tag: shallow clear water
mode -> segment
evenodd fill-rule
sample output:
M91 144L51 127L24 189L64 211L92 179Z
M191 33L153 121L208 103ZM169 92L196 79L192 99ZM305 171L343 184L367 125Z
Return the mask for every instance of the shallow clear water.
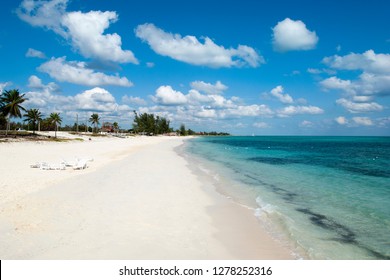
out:
M390 259L390 138L381 137L274 137L209 137L199 138L189 141L186 151L196 158L203 171L210 173L216 181L221 192L232 197L238 202L257 209L256 214L269 228L279 238L289 243L297 253L305 257L320 259Z

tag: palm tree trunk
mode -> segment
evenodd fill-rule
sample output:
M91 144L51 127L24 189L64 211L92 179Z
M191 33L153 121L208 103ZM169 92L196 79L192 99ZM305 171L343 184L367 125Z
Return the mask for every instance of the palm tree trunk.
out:
M10 128L10 124L9 119L10 118L6 117L6 138L8 135L8 131Z

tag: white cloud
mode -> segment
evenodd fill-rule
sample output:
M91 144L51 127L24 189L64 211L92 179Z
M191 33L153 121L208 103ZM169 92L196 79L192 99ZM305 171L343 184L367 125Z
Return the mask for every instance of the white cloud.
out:
M340 116L335 119L335 120L338 124L343 125L344 125L348 124L348 120L343 116Z
M145 105L148 103L145 100L139 97L136 97L124 95L122 98L122 102L127 104L136 105Z
M307 30L305 23L299 20L295 21L290 19L291 18L287 18L279 23L273 28L273 45L275 50L282 52L296 50L307 50L314 49L319 39L314 31Z
M46 113L56 111L63 111L62 107L70 103L71 97L58 94L60 93L60 89L58 85L52 82L46 85L42 83L41 79L34 75L29 77L29 82L28 87L33 90L26 92L25 108L39 108L42 112Z
M361 94L364 95L381 95L386 96L390 95L390 74L377 74L367 73L365 72L359 76L359 80L354 83L356 92Z
M243 105L242 100L236 97L233 97L229 99L217 94L203 94L194 89L189 90L188 94L183 94L182 92L174 90L171 86L160 86L156 91L155 95L151 97L152 101L156 103L159 106L149 107L148 112L162 112L167 111L171 112L174 118L181 121L186 120L196 121L200 119L202 120L209 119L207 120L230 118L234 118L260 116L264 116L268 117L273 115L273 111L266 105L262 104Z
M210 109L200 108L202 109L197 112L195 112L194 116L202 118L218 118L216 110L212 109Z
M266 123L264 122L256 122L252 124L254 125L253 126L257 128L261 128L262 129L271 127Z
M277 111L280 117L285 117L300 114L320 114L324 113L324 110L318 107L314 106L288 106L284 108Z
M31 48L30 47L26 53L26 57L32 57L44 59L46 58L46 55L42 52Z
M377 54L372 50L368 50L362 54L358 54L352 53L348 55L344 56L340 56L336 55L329 57L325 57L322 62L331 67L336 69L351 70L362 70L366 72L377 74L390 74L390 54Z
M91 113L96 112L107 121L107 120L114 119L117 121L126 122L130 115L131 110L129 106L117 103L113 95L105 89L97 87L87 90L73 96L67 96L57 93L60 91L50 84L47 85L43 84L39 78L35 76L31 76L29 80L31 86L33 86L31 91L25 92L27 99L25 103L26 108L39 108L42 113L47 116L49 114L55 111L56 112L64 113L64 116L70 118L72 122L77 114L87 118Z
M180 105L185 104L187 103L187 99L185 95L179 91L174 90L171 86L161 86L156 90L156 94L153 98L153 101L158 104L171 106L172 105Z
M12 83L10 82L3 82L5 83L0 83L0 93L2 93L4 89L8 86L12 85Z
M308 73L313 74L321 74L323 71L319 69L313 68L308 68L307 71Z
M271 90L271 95L275 97L281 102L286 104L290 104L294 102L292 97L288 94L283 94L284 90L282 86L278 85L280 86L278 86Z
M114 12L91 11L87 13L83 13L78 11L79 12L71 12L64 15L61 22L64 27L66 27L67 33L72 43L72 46L79 50L84 57L90 58L94 58L105 61L107 60L112 62L125 63L131 62L132 63L138 64L138 61L130 50L122 50L121 46L122 44L120 36L116 33L103 35L104 31L110 26L110 24L118 20L118 15Z
M362 72L356 80L349 81L344 87L334 87L334 89L340 89L349 92L353 91L354 94L363 95L390 95L390 54L376 54L373 50L369 50L361 54L352 53L345 56L339 56L337 55L323 58L323 62L334 69L349 70L361 70ZM325 87L326 85L327 79L322 82ZM335 77L331 77L334 79L341 80Z
M244 116L244 117L265 116L269 116L273 115L273 111L266 105L262 104L261 105L255 104L251 104L253 105L242 105L236 106L233 108L226 109L221 112L221 116L224 117L240 117Z
M157 53L161 55L170 57L176 60L188 63L194 65L206 66L215 68L226 67L240 67L244 66L257 67L262 63L264 63L264 59L252 48L244 45L239 45L237 49L231 48L227 49L222 46L216 45L210 38L206 37L204 39L204 43L202 43L194 36L187 35L183 37L179 34L168 33L152 24L147 23L139 26L135 30L136 36L149 44L150 47Z
M60 22L62 17L66 12L68 0L37 1L31 0L23 0L19 7L16 11L19 18L25 21L33 26L41 27L52 30L60 35L65 37L66 33L61 26Z
M29 77L29 82L28 87L32 88L33 89L41 89L46 90L50 92L58 92L60 91L60 87L56 84L53 82L48 83L50 84L45 85L43 84L41 79L38 77L34 75L33 75Z
M74 96L73 98L74 102L73 106L79 110L87 111L102 112L125 111L131 109L126 105L121 105L117 104L114 97L111 93L104 89L99 87L95 87L95 88L88 90Z
M41 65L37 70L44 72L48 74L53 78L59 81L90 86L115 85L120 86L129 87L133 85L126 77L110 76L100 72L95 72L92 70L87 68L84 62L71 61L71 62L66 61L66 57L62 57L60 58L53 58L49 61Z
M348 70L354 71L359 70L363 72L354 80L342 80L336 77L332 77L322 81L319 83L326 89L336 89L341 90L347 93L349 97L348 99L344 98L339 99L335 102L342 106L350 112L353 113L381 111L385 108L376 102L372 102L376 96L386 96L390 95L390 54L376 54L373 50L369 50L361 54L352 53L345 56L340 56L336 55L324 58L322 62L335 69Z
M356 96L358 95L354 96L353 95L352 100L355 102L368 102L373 100L373 97L371 96Z
M373 123L371 119L367 117L353 117L352 120L358 125L368 126L372 126L373 124Z
M347 91L347 92L353 90L351 81L349 80L342 80L334 76L332 77L331 77L321 81L320 84L324 89L337 89Z
M222 94L226 89L227 91L228 87L220 82L221 81L217 81L214 85L212 84L201 81L195 81L191 83L191 87L194 89L204 93L212 95L215 94Z
M353 113L370 112L377 111L381 111L383 110L383 106L377 103L373 102L368 103L356 102L351 101L344 98L342 98L337 100L336 99L336 103L342 106L350 112Z
M42 27L53 31L69 41L73 48L77 50L84 56L88 58L93 58L102 61L106 61L118 63L132 63L139 64L133 53L129 50L122 50L121 38L117 33L110 34L104 34L104 31L114 22L118 20L117 12L111 12L91 11L87 13L77 12L66 12L68 0L36 1L28 0L24 0L16 11L19 18L34 26Z

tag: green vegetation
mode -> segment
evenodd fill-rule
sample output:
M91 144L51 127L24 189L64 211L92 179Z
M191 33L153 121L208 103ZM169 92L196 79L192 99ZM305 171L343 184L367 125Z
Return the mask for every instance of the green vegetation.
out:
M26 111L21 105L25 100L26 102L26 98L24 98L24 94L21 95L17 89L12 89L14 90L7 90L2 93L0 97L0 108L1 114L5 117L6 121L6 135L8 134L9 126L10 126L9 119L12 117L19 118L23 117L21 111Z
M135 111L134 112L135 116L133 126L133 132L146 135L152 135L165 134L175 132L170 126L170 121L165 118L160 117L153 114L144 113L140 115ZM190 129L187 130L185 124L181 124L179 129L175 131L177 135L184 136L192 135L196 135L225 136L230 135L229 133L219 132L196 132Z
M61 139L57 139L57 130L72 132L70 131L77 131L93 132L92 136L105 136L98 133L98 126L100 122L100 116L96 113L92 114L88 121L92 123L94 129L86 124L82 124L74 123L74 126L66 125L60 129L62 119L59 113L55 112L50 114L47 118L43 119L42 113L36 108L26 110L21 104L27 100L24 94L20 94L17 89L3 91L0 95L0 130L5 130L7 136L9 130L13 130L13 136L43 140L35 133L38 126L38 131L50 131L55 130L55 138L49 141L61 141ZM139 114L134 110L133 129L128 130L127 132L146 135L174 134L183 136L192 135L229 135L228 133L208 132L196 132L190 129L186 129L185 124L181 124L179 129L174 130L170 126L170 122L167 118L152 114L145 113ZM102 131L119 133L118 132L122 133L126 131L120 128L118 122L111 123L107 122L103 124ZM24 123L17 122L10 122L10 118L23 118ZM28 132L32 127L32 135ZM25 113L22 115L23 110Z
M97 113L93 113L95 114L92 114L89 120L94 126L95 130L94 132L97 133L97 127L100 122L99 123L100 119L100 118L98 114Z
M62 118L61 118L59 113L51 113L49 118L49 122L55 125L55 138L57 138L58 125L60 125L62 121Z
M42 115L39 109L29 109L24 116L25 117L24 121L26 121L30 124L32 124L33 128L33 134L35 134L35 132L36 124L42 121Z
M133 127L134 132L149 135L153 135L169 133L173 131L170 127L170 121L165 118L151 114L144 113L140 115L135 111L134 112L135 116L134 120Z

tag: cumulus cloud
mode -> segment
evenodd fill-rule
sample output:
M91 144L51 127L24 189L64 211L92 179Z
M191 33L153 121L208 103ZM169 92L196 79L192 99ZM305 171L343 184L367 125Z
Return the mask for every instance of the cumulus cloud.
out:
M34 89L41 89L46 90L50 92L60 92L60 87L56 84L53 82L48 83L47 85L43 84L41 79L38 77L34 75L33 75L31 76L30 76L28 81L29 81L28 87Z
M187 99L185 95L179 91L174 90L171 86L161 86L156 90L156 94L153 98L153 101L159 104L171 106L172 105L180 105L185 104L187 103Z
M280 102L288 104L290 104L294 102L293 98L288 94L283 94L284 90L284 89L281 85L278 86L271 90L271 95L277 98Z
M139 97L136 97L124 95L122 98L122 102L126 104L137 105L145 105L148 103L145 100Z
M50 76L58 81L90 86L114 85L126 87L129 87L133 85L126 77L112 76L99 72L95 72L87 67L86 63L84 62L71 61L71 62L66 61L66 57L59 58L53 58L49 61L41 65L38 69L39 71L44 72L50 75Z
M352 90L352 84L350 80L343 80L334 76L332 77L331 77L321 81L320 84L323 88L327 90L330 89L337 89L347 91L347 92Z
M197 90L192 89L186 94L176 90L174 90L171 86L160 86L156 91L155 95L150 99L158 105L155 107L149 107L148 112L164 112L168 111L172 113L172 117L182 121L185 120L189 120L193 121L201 119L206 119L210 120L215 119L234 118L247 117L264 116L268 117L273 115L273 111L266 105L260 104L243 105L241 99L234 97L230 98L226 98L218 94L203 94Z
M24 0L17 10L17 15L23 20L33 26L42 27L53 31L69 41L73 48L77 50L84 56L88 58L93 58L102 61L106 61L118 63L133 63L138 64L138 61L130 50L123 50L122 47L121 37L116 33L110 34L104 34L105 30L113 23L118 20L117 12L111 12L91 11L87 13L77 12L66 12L68 0L37 1L29 0Z
M111 93L104 89L99 87L95 87L95 88L88 90L76 95L72 98L74 102L74 106L79 110L85 111L106 112L118 111L118 110L122 111L131 110L127 105L121 105L117 104L114 97Z
M366 117L353 117L352 119L355 123L355 124L359 125L368 126L372 126L373 124L372 120L370 118Z
M361 54L357 54L353 53L345 56L340 56L336 55L329 57L325 57L322 62L331 67L336 69L349 70L362 70L366 72L377 74L390 74L390 54L376 54L373 50L369 50Z
M213 67L213 68L228 67L243 67L241 66L257 67L264 62L263 57L258 54L253 48L243 45L239 45L236 49L232 48L227 49L214 43L210 38L205 37L203 43L198 40L195 36L188 35L183 37L179 34L168 33L152 24L146 23L147 24L140 25L134 30L137 37L148 43L151 48L157 53L161 55L170 57L176 60L188 63L193 65Z
M0 93L2 93L4 89L8 86L12 85L12 83L10 82L3 82L5 83L0 83Z
M338 124L343 125L344 125L348 124L348 120L343 116L338 116L340 117L335 118L335 120Z
M125 122L130 118L131 108L127 105L117 103L114 96L108 91L100 87L96 87L79 93L75 95L70 95L66 96L61 94L59 90L51 84L43 84L39 78L35 76L31 76L29 79L29 84L32 90L25 92L27 99L25 103L26 108L39 108L42 113L46 116L54 111L64 113L64 118L71 118L72 122L77 114L84 116L87 118L93 113L97 113L107 121L111 119L118 121Z
M324 113L324 110L318 107L314 106L288 106L278 110L278 114L280 117L284 117L301 114L312 114L312 115L316 114L320 114Z
M354 102L350 100L343 98L336 100L336 103L342 106L350 112L353 113L371 112L376 111L381 111L383 110L383 106L377 103L373 102L368 103L362 102Z
M197 113L196 111L194 115L195 117L204 118L209 118L207 119L213 118L217 118L218 116L216 110L212 109L205 109L203 106Z
M234 108L230 108L226 109L221 112L221 116L226 117L238 117L243 116L247 117L264 116L269 116L273 115L273 112L267 105L263 104L259 105L257 104L254 104L250 105L242 105L234 106Z
M325 90L332 89L340 90L348 94L348 98L342 98L337 100L336 103L342 106L352 113L383 111L383 106L375 102L371 102L376 96L386 96L390 95L390 54L376 54L373 50L369 50L361 54L352 53L344 56L335 55L330 57L326 57L323 59L323 63L334 69L347 70L354 71L359 70L363 72L355 80L342 80L336 77L331 77L320 82L321 85Z
M32 57L44 59L46 58L46 55L42 52L31 48L30 47L26 53L26 57Z
M222 94L226 89L227 91L228 87L220 82L221 81L218 81L214 84L207 83L202 81L195 81L191 83L191 87L194 89L207 94Z
M284 52L288 51L299 50L307 50L314 49L319 39L314 31L307 30L305 23L299 20L295 21L290 19L289 17L278 23L273 29L273 46L276 51Z
M118 20L117 12L111 12L91 11L87 13L83 13L78 11L64 14L61 24L65 27L72 44L72 46L79 50L82 55L87 58L95 58L101 60L107 60L120 63L126 63L130 62L138 65L138 61L130 50L122 50L121 46L122 44L121 38L117 33L103 35L104 31L110 26L110 24Z
M33 26L46 28L54 31L62 36L66 37L66 33L61 25L61 20L62 16L66 13L67 4L70 0L59 0L45 1L23 0L16 12L19 18Z
M47 113L49 110L54 111L61 111L63 110L62 106L69 104L71 97L65 96L60 94L61 91L59 86L52 82L48 84L44 84L40 78L34 75L31 75L28 80L29 81L28 86L31 90L25 93L27 99L25 103L26 108L39 108L42 112Z
M361 54L352 53L345 56L339 56L337 55L323 58L323 63L334 69L347 70L359 70L363 73L359 75L358 79L350 81L343 81L336 77L332 77L334 83L337 79L340 83L343 82L343 86L338 87L332 87L333 82L329 84L329 78L320 83L325 87L331 89L339 89L350 92L352 91L356 94L361 95L390 95L390 54L376 54L373 50L369 50Z
M350 120L342 116L340 116L335 119L335 120L339 125L351 127L362 126L373 126L374 124L374 123L370 118L366 117L354 117ZM380 124L379 125L380 127Z

